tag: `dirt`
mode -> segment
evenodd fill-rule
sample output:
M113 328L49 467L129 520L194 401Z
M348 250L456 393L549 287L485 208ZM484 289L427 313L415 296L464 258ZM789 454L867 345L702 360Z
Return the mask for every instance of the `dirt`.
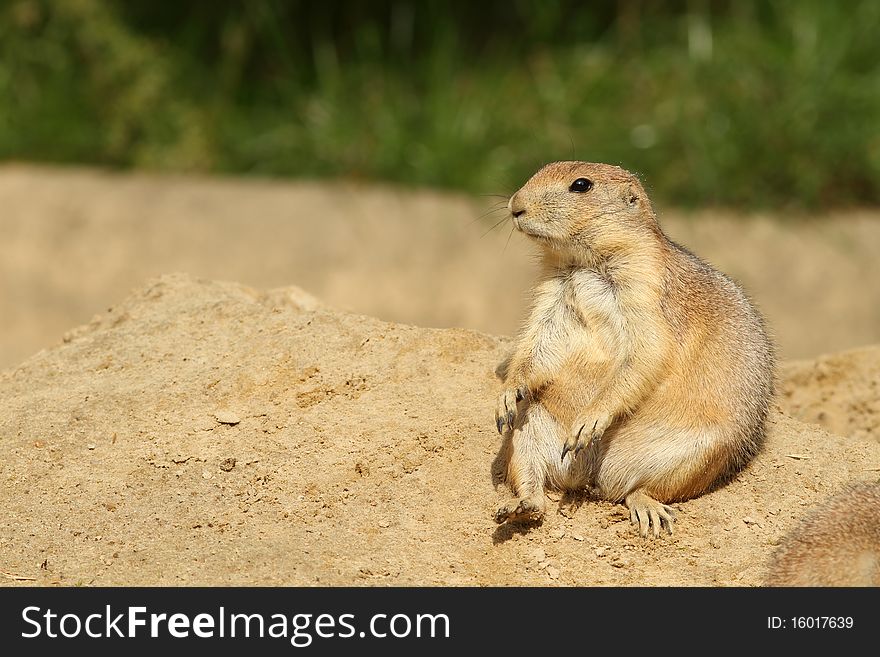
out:
M0 583L14 585L309 585L758 585L774 546L807 510L853 481L878 480L880 444L872 438L876 393L879 347L789 366L781 402L808 420L824 398L846 418L847 437L795 420L776 408L770 417L767 447L750 467L727 486L678 507L675 535L647 541L637 537L622 506L587 499L554 501L546 522L534 528L496 527L491 515L508 494L495 476L501 441L493 426L492 410L498 385L493 373L511 341L472 330L419 328L334 309L295 287L263 293L239 284L205 281L181 274L155 279L58 342L0 375ZM110 257L95 243L88 248L102 268ZM233 259L241 246L231 243L213 257Z
M834 433L861 438L880 440L880 348L868 347L835 354L825 355L811 361L794 361L783 365L781 394L784 407L791 416L805 422L817 424Z
M0 368L11 367L44 347L57 343L68 328L86 322L153 276L179 270L210 279L235 280L264 290L296 283L332 306L393 321L431 327L463 327L498 335L512 335L517 328L534 273L531 247L504 222L486 234L495 221L503 220L503 200L342 183L292 182L146 175L3 164L0 175ZM714 210L688 214L659 206L661 221L669 234L744 283L770 321L784 358L807 358L880 342L880 211L841 212L809 221L778 215L739 216Z

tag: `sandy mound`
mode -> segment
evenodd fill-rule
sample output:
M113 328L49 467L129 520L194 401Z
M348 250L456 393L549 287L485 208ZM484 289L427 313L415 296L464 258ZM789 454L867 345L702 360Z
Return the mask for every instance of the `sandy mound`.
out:
M784 364L781 372L783 379L780 398L784 411L801 421L820 425L829 431L842 435L880 440L880 348L870 347L820 357L813 361L797 361Z
M0 376L0 570L47 584L618 584L757 585L772 547L807 509L853 480L876 479L880 447L875 441L838 437L774 412L766 452L736 481L714 493L680 505L676 536L645 543L634 534L622 506L588 501L525 533L496 528L490 517L507 492L493 487L492 465L501 443L493 427L494 369L509 342L471 331L421 329L327 309L294 289L263 295L243 286L170 276L155 281L53 347Z

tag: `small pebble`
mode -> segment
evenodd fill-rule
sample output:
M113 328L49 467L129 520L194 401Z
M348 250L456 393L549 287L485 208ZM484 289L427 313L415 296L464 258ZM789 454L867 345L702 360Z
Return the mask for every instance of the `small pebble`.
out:
M531 557L537 562L542 562L546 560L546 554L544 548L537 548L532 551Z
M230 457L223 460L219 465L220 469L226 472L231 471L235 467L236 463L236 459L231 457Z
M557 568L551 566L547 568L547 574L549 578L555 580L559 578L560 572Z
M559 528L550 532L550 536L554 538L560 539L564 537L565 535L565 529L563 528Z
M721 548L721 543L717 538L713 537L712 537L709 542L711 547L717 549Z
M595 549L595 553L597 557L604 557L607 551L607 547L599 547Z
M386 519L381 519L383 520L378 521L378 526L381 528L386 528L390 527L390 521Z
M221 424L235 425L241 422L241 420L238 415L230 411L226 410L223 410L215 412L214 416L217 422Z
M578 534L573 534L572 533L571 538L576 541L582 542L585 540L584 537Z
M754 525L758 524L758 521L753 518L749 516L747 516L742 519L745 524L748 525Z
M206 471L205 470L202 474L202 478L207 480L212 478L212 474L210 472Z
M90 443L86 446L88 450L92 450L96 449L96 445L94 443Z

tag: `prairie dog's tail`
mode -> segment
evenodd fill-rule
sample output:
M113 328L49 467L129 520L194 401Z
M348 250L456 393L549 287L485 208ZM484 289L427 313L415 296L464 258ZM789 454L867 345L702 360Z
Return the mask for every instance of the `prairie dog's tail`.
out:
M825 503L818 509L807 516L785 539L771 560L765 584L769 586L880 586L880 482L866 482L851 486Z

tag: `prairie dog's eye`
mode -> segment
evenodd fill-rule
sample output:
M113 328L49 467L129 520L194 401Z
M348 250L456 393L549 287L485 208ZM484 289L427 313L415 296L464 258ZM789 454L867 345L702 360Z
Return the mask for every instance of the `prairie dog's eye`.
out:
M569 186L569 191L573 192L582 193L589 191L593 186L593 182L586 178L578 178Z

